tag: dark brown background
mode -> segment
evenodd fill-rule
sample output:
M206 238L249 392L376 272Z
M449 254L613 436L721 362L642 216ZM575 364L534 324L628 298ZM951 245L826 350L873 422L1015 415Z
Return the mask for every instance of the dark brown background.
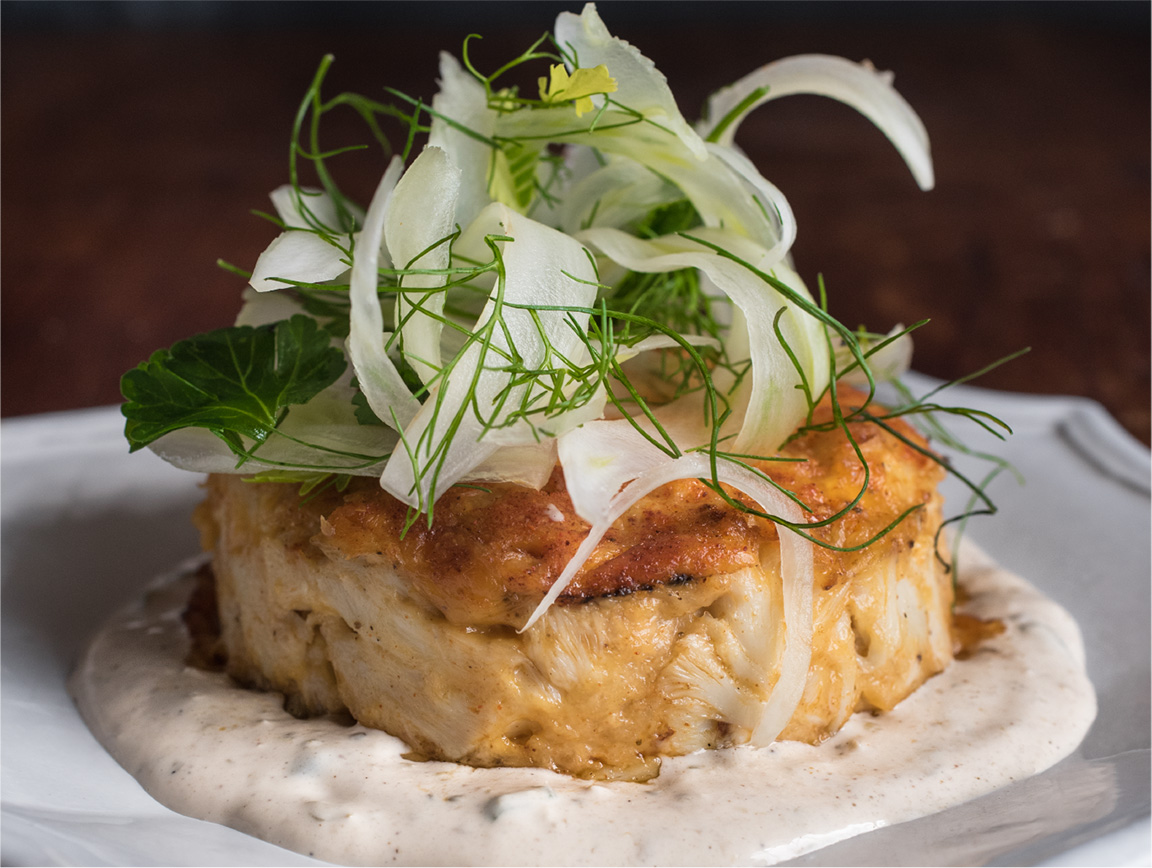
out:
M798 96L764 106L744 124L738 141L793 203L801 227L795 255L806 279L823 272L839 319L880 329L930 316L932 323L917 334L915 368L950 380L1026 345L1032 352L980 381L992 389L1092 396L1145 444L1149 439L1150 107L1148 3L601 3L599 10L611 29L642 49L668 77L687 117L694 118L706 94L769 60L800 52L834 53L896 71L896 86L921 114L932 139L938 188L921 194L888 141L856 112L830 101ZM379 97L385 84L430 99L439 49L457 50L468 31L487 34L474 55L489 70L548 28L558 8L579 9L579 3L223 4L210 2L41 4L2 4L2 413L6 416L115 403L119 375L162 345L232 321L243 282L215 267L219 257L249 268L275 231L247 211L268 207L266 193L285 181L291 118L323 53L335 53L329 93L348 88ZM385 159L378 152L351 163L346 188L368 195Z

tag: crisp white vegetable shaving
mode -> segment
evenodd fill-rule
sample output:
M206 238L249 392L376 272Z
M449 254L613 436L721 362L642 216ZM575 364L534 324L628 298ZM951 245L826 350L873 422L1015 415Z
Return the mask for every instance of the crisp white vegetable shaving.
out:
M479 137L490 137L494 130L496 113L489 109L484 88L452 55L444 52L440 55L440 89L431 103L436 114L431 120L428 145L444 150L462 175L455 218L461 226L468 226L490 202L487 177L492 151L486 143L462 131L461 127L474 131ZM449 117L454 123L446 122Z
M669 457L645 439L628 420L600 420L589 423L559 439L558 455L566 474L566 489L577 514L593 526L603 523L610 513L611 500L628 482L668 462Z
M682 335L680 341L666 335L652 335L632 345L621 348L616 355L617 360L624 361L633 358L642 353L654 350L679 348L682 341L690 345L701 347L711 347L719 350L721 344L717 339L704 335Z
M595 478L588 486L578 481L573 501L580 515L593 524L587 536L520 632L531 629L563 593L616 520L640 500L663 485L678 479L712 478L713 472L709 455L695 453L669 459L624 423L600 423L594 430L574 432L560 440L561 458L567 458L566 480L587 474ZM756 638L760 630L745 627L743 641L761 653L751 656L759 669L763 706L750 740L759 747L771 743L786 725L801 698L811 656L813 564L811 543L778 523L785 632L784 648L778 663ZM722 461L715 466L716 479L731 485L755 500L763 510L795 525L804 522L799 507L762 479L742 467ZM771 608L768 600L748 600L742 602L766 612ZM622 490L618 490L618 481L633 474L635 478ZM779 673L774 685L766 684L773 669ZM583 433L594 445L579 443ZM769 564L763 565L766 576L774 572ZM773 591L765 586L762 593L769 596ZM756 625L767 633L768 625Z
M797 224L790 205L781 191L762 176L747 157L735 150L708 143L708 151L710 155L733 170L752 192L768 215L775 218L776 237L765 256L765 261L775 261L779 253L786 255L796 240Z
M287 228L321 230L332 231L340 225L338 210L335 203L327 192L314 188L302 188L298 190L290 185L281 185L269 195L278 216Z
M346 257L340 249L318 235L302 230L289 230L278 236L261 255L254 268L250 281L251 286L258 291L265 292L286 288L294 285L276 277L286 277L300 283L322 283L336 278L347 272L349 267Z
M348 352L363 392L371 408L382 421L398 430L409 424L419 411L420 404L408 389L386 351L383 318L377 293L377 269L381 260L384 228L389 199L399 180L403 166L399 158L394 158L383 176L371 203L358 242L349 291L351 306Z
M722 146L731 146L740 123L750 111L767 101L792 94L812 94L830 97L854 107L871 120L891 141L904 158L921 189L928 190L934 186L934 176L927 132L917 114L892 86L892 74L877 71L869 64L857 64L840 57L813 54L790 57L765 65L712 96L704 107L707 121L700 124L709 134L726 118L729 122L716 139ZM729 116L757 90L763 90L763 94L749 104L734 118Z
M570 119L558 108L532 113L516 113L498 118L497 133L510 138L546 137L558 142L591 146L605 153L632 160L671 182L696 207L706 226L727 228L737 235L743 235L769 245L776 239L770 220L754 198L748 195L742 178L701 144L704 157L698 157L683 141L660 127L646 125L642 122L620 125L633 116L617 110L604 112L612 115L601 130L593 131L574 129Z
M869 369L875 379L881 381L893 381L910 370L913 348L912 338L901 324L897 324L884 336L876 338L873 343L877 344L883 341L891 341L873 351L864 341L862 344L868 352ZM862 369L855 367L847 371L843 378L845 382L858 387L867 386L867 377ZM846 368L853 362L842 346L837 349L838 368Z
M417 158L400 179L387 202L384 235L391 260L398 268L442 272L449 266L451 249L446 240L453 232L461 183L461 173L444 150L430 145ZM443 325L446 273L414 273L402 276L396 299L396 319L406 359L424 383L428 383L440 370L440 341ZM430 288L426 293L414 292L420 288Z
M774 316L783 306L786 311L783 324L788 345L810 369L809 381L816 392L827 384L829 373L823 327L812 318L793 314L776 290L738 263L721 258L687 238L677 237L643 240L615 229L589 229L579 236L618 263L637 272L656 272L695 267L706 274L715 286L727 294L743 314L747 324L752 363L748 405L735 447L739 451L758 451L770 455L803 418L807 406L803 393L796 388L799 383L798 374L774 333ZM775 269L796 291L809 295L799 278L766 250L758 249L750 241L731 242L762 269Z
M277 292L259 292L248 286L242 293L242 307L235 320L236 326L257 326L275 323L305 312L300 302L289 294Z
M285 288L293 285L275 277L288 277L301 283L320 283L335 279L349 270L346 252L316 232L334 232L339 225L335 205L326 193L311 189L297 190L284 184L269 195L285 229L259 257L250 278L250 285L260 293ZM345 234L341 236L343 248L351 248L351 238Z
M496 450L484 461L462 477L462 481L472 481L488 483L506 483L524 485L538 490L544 487L556 467L557 459L557 440L549 439L532 444L504 446Z
M441 493L491 456L498 445L485 433L508 420L494 405L498 397L509 411L531 400L530 386L512 386L506 360L513 351L530 366L544 365L550 353L577 359L583 343L564 313L544 310L534 314L504 305L576 305L590 308L595 296L595 275L583 247L573 238L520 215L501 204L493 203L477 218L477 222L513 239L503 242L504 279L498 282L473 332L480 332L501 307L501 327L490 330L485 341L475 340L456 358L453 376L439 381L404 433L404 448L393 455L381 478L381 485L400 500L425 512ZM500 445L535 443L539 435L527 424L502 436ZM577 327L586 327L586 317L574 320ZM474 407L491 416L478 417Z
M697 160L704 155L703 142L681 114L665 78L655 67L654 63L625 41L612 36L593 5L589 2L579 16L567 12L559 14L555 27L556 43L572 51L576 62L584 69L604 64L617 80L618 89L612 97L615 101L640 112L646 118L671 131Z
M671 198L668 183L644 166L632 161L616 159L582 177L565 192L560 212L560 228L571 235L592 225L621 226L640 220L653 209L667 202Z

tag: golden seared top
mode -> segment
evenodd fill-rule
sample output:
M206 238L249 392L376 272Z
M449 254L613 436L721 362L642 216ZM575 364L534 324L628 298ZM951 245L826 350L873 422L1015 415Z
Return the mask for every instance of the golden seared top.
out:
M375 479L355 479L344 492L329 491L302 503L293 486L280 483L265 523L253 532L273 535L313 556L357 558L391 565L452 622L478 624L506 623L510 613L534 606L554 583L590 528L574 513L560 467L541 491L507 483L454 486L437 501L431 528L421 517L403 534L409 508L380 489ZM777 540L776 526L732 507L700 480L679 480L652 492L617 521L561 597L561 604L720 577L759 562L761 547ZM908 508L931 499L943 472L936 462L872 424L855 423L850 427L870 470L869 488L858 505L833 525L812 530L813 535L836 546L852 546L868 539ZM865 479L864 469L848 439L839 431L808 433L786 446L780 457L799 460L762 462L759 466L780 485L794 492L817 520L829 517L853 499ZM869 554L847 556L817 548L817 580L831 588ZM914 529L889 534L878 546L907 545ZM211 477L208 489L221 493L234 479ZM925 442L901 421L893 425L921 447ZM813 420L818 423L832 417L826 405ZM846 409L855 393L840 394Z
M460 605L473 612L495 606L505 610L512 601L539 601L555 581L588 532L590 526L576 515L565 489L562 471L558 468L541 492L510 484L489 485L482 489L457 485L437 501L432 528L420 521L399 539L407 509L374 486L358 485L327 518L329 533L323 541L348 557L382 557L419 583L424 593L445 612ZM723 574L758 563L762 529L697 480L681 480L660 488L629 511L610 530L560 600L566 602L607 595L621 595L695 577Z

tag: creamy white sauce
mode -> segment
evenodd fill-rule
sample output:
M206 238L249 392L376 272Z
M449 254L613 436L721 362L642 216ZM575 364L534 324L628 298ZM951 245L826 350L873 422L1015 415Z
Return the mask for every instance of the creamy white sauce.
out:
M326 720L297 720L283 712L280 696L241 689L225 677L184 666L187 643L179 616L191 587L188 578L166 579L103 628L78 666L70 685L82 713L98 740L159 801L178 812L229 826L316 858L351 864L774 864L864 832L939 811L1040 772L1075 750L1095 716L1095 696L1085 673L1082 641L1072 617L1025 581L998 569L971 546L964 553L962 582L971 598L963 611L1004 620L1008 628L968 660L954 663L887 715L856 714L836 736L818 747L784 741L763 749L739 748L665 760L658 778L646 784L584 782L539 769L477 769L446 763L419 763L402 759L407 746L383 732Z

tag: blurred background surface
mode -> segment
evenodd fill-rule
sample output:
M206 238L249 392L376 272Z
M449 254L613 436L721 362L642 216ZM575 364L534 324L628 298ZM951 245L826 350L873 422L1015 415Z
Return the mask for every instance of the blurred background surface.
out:
M944 379L958 378L1028 345L1032 352L982 377L977 384L1010 391L1081 395L1098 400L1138 439L1149 443L1150 255L1150 6L1143 2L920 3L916 2L610 2L598 7L610 30L642 49L666 75L686 117L694 119L707 95L765 62L799 52L833 53L895 71L897 87L920 114L931 136L937 189L921 194L894 149L866 119L834 101L795 96L762 107L742 126L738 142L792 203L800 226L794 257L810 285L823 274L837 318L879 330L931 318L916 335L915 369ZM323 54L336 55L326 88L382 97L386 85L430 100L441 48L457 54L467 33L484 34L471 53L480 69L491 70L532 43L563 9L580 11L578 2L173 3L29 2L0 2L1 413L8 416L117 403L119 375L163 345L232 322L244 281L216 266L221 258L248 270L276 231L249 211L268 208L267 194L285 181L292 117ZM343 186L366 201L387 160L378 150L349 160ZM332 126L333 145L358 126Z

